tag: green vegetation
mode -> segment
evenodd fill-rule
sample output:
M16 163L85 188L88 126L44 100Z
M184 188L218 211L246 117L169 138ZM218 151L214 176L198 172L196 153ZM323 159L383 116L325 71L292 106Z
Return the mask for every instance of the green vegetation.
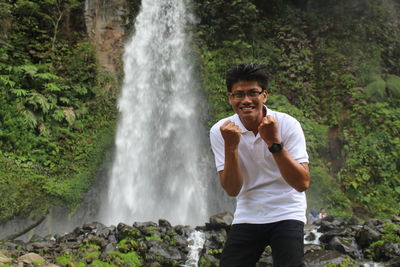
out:
M74 209L80 204L83 193L89 189L106 151L112 143L115 125L115 94L108 94L104 89L117 85L113 77L99 71L95 52L91 44L84 38L83 19L83 1L70 0L66 1L8 1L0 0L0 23L7 26L2 31L0 41L0 131L0 222L16 216L39 216L45 213L51 205L63 205Z
M339 263L335 264L331 263L327 264L327 267L352 267L356 266L355 263L356 263L355 260L347 256Z
M122 253L120 248L119 251L107 251L105 256L100 257L101 253L99 245L91 244L89 243L81 246L78 252L73 254L68 254L56 257L55 262L62 266L70 265L79 266L86 266L87 262L92 266L106 267L107 266L121 266L121 264L129 264L129 266L136 267L142 266L141 260L139 256L135 251L123 252Z

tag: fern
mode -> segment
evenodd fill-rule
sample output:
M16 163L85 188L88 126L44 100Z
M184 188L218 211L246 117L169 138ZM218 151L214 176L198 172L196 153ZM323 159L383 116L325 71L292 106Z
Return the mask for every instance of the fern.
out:
M59 122L62 122L60 121L64 120L65 115L64 114L63 110L61 109L56 109L51 116L52 116L52 118Z
M38 121L34 113L31 111L27 109L23 109L19 112L22 114L23 118L25 124L31 128L36 128Z
M63 107L62 109L65 116L65 118L70 126L71 125L75 122L76 117L75 113L72 107Z
M10 80L10 76L8 75L0 75L0 84L3 84L1 85L6 86L12 88L14 87L16 83L14 81Z
M55 81L60 80L60 77L51 73L45 72L47 73L40 73L36 74L36 77L41 79L44 80L51 81Z
M366 94L371 98L374 99L378 100L382 100L385 98L386 94L386 82L380 77L367 85L365 89Z
M37 67L34 65L21 65L23 66L19 66L18 69L21 70L26 74L27 74L32 77L35 77L37 72L38 72L38 67Z
M65 97L60 97L59 100L61 103L66 104L70 104L70 102L71 102L69 98Z
M15 89L11 90L12 93L19 97L20 97L28 95L28 91L23 89Z
M38 127L40 134L40 135L45 136L49 136L50 134L50 129L47 128L44 123L40 123L38 126Z
M75 91L79 94L82 95L86 95L88 92L87 88L83 86L79 85L75 86L74 87Z
M395 75L388 75L387 82L386 80L387 88L388 90L391 95L392 96L396 98L400 98L400 77Z
M77 118L81 118L85 116L85 115L89 113L89 109L85 106L84 105L82 106L78 109L75 112Z
M49 91L52 92L59 92L63 89L54 83L46 83L45 85L44 83L44 88Z
M41 94L36 92L32 92L26 101L27 103L32 104L37 110L40 106L40 108L43 113L47 113L50 109L50 106L45 96Z

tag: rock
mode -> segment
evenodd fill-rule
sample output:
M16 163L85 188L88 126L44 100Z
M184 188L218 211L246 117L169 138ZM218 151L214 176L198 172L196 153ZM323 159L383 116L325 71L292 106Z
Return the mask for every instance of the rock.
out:
M159 227L164 228L172 228L172 225L168 221L164 219L160 219L158 225L159 223Z
M187 238L192 231L193 233L193 228L189 226L178 225L174 227L175 232L178 234Z
M222 213L211 216L208 225L206 222L206 229L211 230L218 230L222 228L228 230L233 220L233 216L232 213L228 212L223 212L225 213Z
M176 248L169 246L164 243L153 240L148 242L150 243L150 248L149 252L158 256L160 256L167 259L177 260L181 260L182 258L182 256L180 252Z
M28 253L18 258L18 262L21 262L25 264L44 264L46 262L44 258L41 256L35 253Z
M342 222L338 220L333 220L331 221L326 219L326 217L323 221L322 219L321 222L320 226L318 230L320 232L327 232L332 230L337 229L342 225Z
M123 223L119 223L117 227L117 234L116 236L119 241L125 238L130 237L134 238L140 236L139 229L134 225L135 226L130 226Z
M322 250L323 249L321 245L319 244L305 244L304 247L304 254L311 253L309 252L314 252L320 250Z
M32 259L48 265L41 266L54 266L44 262L55 262L55 257L62 256L71 261L63 266L73 267L80 262L86 261L87 265L98 259L116 266L125 266L121 254L136 252L142 262L143 266L181 266L185 264L190 251L188 239L190 235L195 230L190 226L177 225L173 227L167 220L159 219L158 224L153 222L135 223L131 226L121 223L116 226L107 227L95 222L86 224L70 233L63 235L49 236L45 239L37 237L30 239L35 242L27 242L17 241L0 243L0 249L5 249L0 258L4 263L0 261L0 265L13 263L17 266L15 259L20 258L19 266L30 265L22 261L29 255L38 255L32 252L44 254L43 258ZM325 220L320 221L319 229L324 230L320 238L319 243L305 244L304 249L306 266L314 267L325 266L329 264L348 264L356 259L358 264L372 259L361 258L363 252L366 256L373 257L375 261L386 261L385 266L399 266L400 244L384 243L371 247L372 242L382 239L380 229L384 230L384 223L389 220L370 220L363 225L357 224L353 221L346 222L335 219ZM232 215L228 213L213 215L205 226L197 226L195 229L204 233L204 243L200 253L200 259L199 266L205 267L218 266L220 257L227 238L227 233L230 227ZM257 267L268 267L272 266L271 250L263 252ZM304 239L311 240L316 239L320 233L315 232L317 226L311 225L304 232L317 234L308 234ZM397 220L392 218L391 223ZM88 254L92 254L89 260ZM366 249L362 252L361 247Z
M173 241L175 242L176 246L182 249L186 249L188 246L188 240L180 235L176 235L172 237Z
M355 239L358 245L363 249L365 249L369 247L372 243L377 241L380 239L381 235L381 233L370 226L369 227L370 224L362 227L355 235Z
M385 243L382 245L374 247L374 253L373 253L375 262L376 261L388 261L394 258L396 258L400 257L400 244L398 243Z
M400 266L400 256L398 257L397 257L393 259L392 259L386 263L386 266L391 267L396 267Z
M316 234L312 232L310 232L305 238L305 240L310 241L314 241L316 238Z
M361 259L362 257L361 252L358 251L357 245L354 240L354 239L351 238L335 237L329 242L329 248L340 252L346 254L350 256L354 259Z
M304 256L304 263L306 267L317 267L326 266L329 264L340 264L342 261L346 256L343 254L337 251L333 250L318 250L320 251L316 251L308 253Z
M39 242L43 241L43 237L40 236L36 234L35 234L30 238L29 242Z
M107 227L101 223L97 222L90 222L92 223L87 223L83 225L82 229L85 231L91 232L95 232L103 229Z
M346 237L346 236L350 236L354 235L350 232L349 228L345 228L347 229L334 229L327 232L320 236L319 240L320 242L328 244L331 240L333 238L337 236Z
M0 265L7 264L12 262L12 258L7 257L7 256L0 252Z

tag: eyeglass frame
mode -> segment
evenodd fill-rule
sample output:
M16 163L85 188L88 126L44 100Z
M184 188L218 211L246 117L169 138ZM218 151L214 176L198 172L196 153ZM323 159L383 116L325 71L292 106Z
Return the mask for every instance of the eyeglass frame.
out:
M260 91L254 89L250 89L252 90L244 91L228 92L228 96L233 98L234 99L242 99L246 96L250 98L256 98L262 94L265 91L267 90L263 89ZM235 93L239 93L243 96L235 96ZM253 94L256 93L259 95L255 95L251 96L250 94Z

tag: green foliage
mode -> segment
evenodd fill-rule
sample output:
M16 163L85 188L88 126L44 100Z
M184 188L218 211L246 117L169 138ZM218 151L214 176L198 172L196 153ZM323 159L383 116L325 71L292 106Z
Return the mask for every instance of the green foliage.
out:
M132 267L138 267L143 265L139 256L136 252L123 253L115 251L111 251L107 254L114 255L115 259L116 259L122 263L130 263Z
M99 258L101 251L100 247L96 245L92 244L87 244L80 247L80 248L76 253L72 253L58 256L54 259L56 263L62 266L70 265L79 266L86 266L85 262L86 263L90 263L90 266L103 266L108 267L115 266L119 266L122 264L129 264L129 266L136 267L142 266L141 258L137 253L133 251L126 253L121 252L117 251L109 251L106 253L112 257L107 257L107 261L100 260ZM84 260L84 262L81 261Z
M386 90L385 92L386 86L386 84L384 80L379 76L375 76L376 78L370 83L366 86L365 91L366 93L369 97L377 100L381 100L385 99L386 95Z
M389 96L395 97L396 98L400 98L400 77L395 75L388 75L387 77L386 84L389 94Z
M132 238L127 238L120 240L117 245L118 250L125 253L135 251L137 251L140 247L139 243L134 239Z
M345 139L347 143L344 148L347 158L345 165L339 174L340 181L354 201L366 206L374 214L381 216L388 214L395 214L400 207L399 205L400 195L395 189L400 182L400 175L398 171L399 161L398 152L400 148L399 130L400 124L399 120L400 112L399 108L393 108L387 103L378 103L372 104L367 104L354 105L354 111L352 116L351 125L345 132ZM373 188L370 184L374 184Z
M207 257L202 256L199 260L198 265L204 267L217 267L219 266L218 262L209 260Z
M57 256L55 259L55 262L60 265L63 266L64 266L72 262L72 256L68 254L68 255Z
M115 94L108 94L103 91L114 89L116 82L98 71L95 52L91 44L85 41L78 41L74 38L79 35L78 31L72 36L69 31L74 32L75 24L69 24L72 10L76 11L81 2L73 0L63 1L48 0L40 2L35 1L19 0L12 5L0 4L2 18L15 20L7 33L7 42L0 47L0 104L1 108L0 113L0 180L2 195L0 202L1 212L0 221L16 216L27 216L31 213L38 216L46 212L50 205L59 205L68 206L72 209L78 206L82 198L82 194L89 188L105 152L112 143L115 124ZM57 19L56 23L64 23L62 27L56 29L54 24L48 23L52 19Z
M152 236L147 236L144 238L148 241L152 241L151 240L162 242L162 241L161 237L160 237L156 235L150 235Z

